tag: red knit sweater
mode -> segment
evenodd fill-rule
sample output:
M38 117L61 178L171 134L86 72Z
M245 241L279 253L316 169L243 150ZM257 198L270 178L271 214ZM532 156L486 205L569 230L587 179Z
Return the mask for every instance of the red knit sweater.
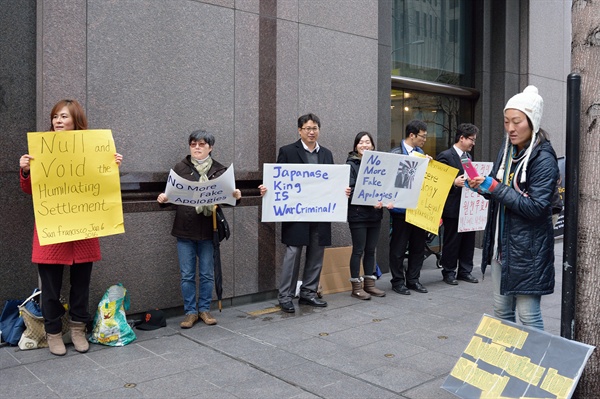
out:
M94 238L62 243L41 246L39 242L36 226L34 224L33 237L32 263L71 265L75 263L81 263L94 262L101 259L100 247L98 238ZM21 169L20 176L20 184L22 191L28 194L32 193L31 181L30 176L24 177Z

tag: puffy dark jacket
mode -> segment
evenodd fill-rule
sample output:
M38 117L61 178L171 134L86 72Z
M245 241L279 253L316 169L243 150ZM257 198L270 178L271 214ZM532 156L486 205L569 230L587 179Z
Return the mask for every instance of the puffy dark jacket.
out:
M354 193L354 189L359 170L361 160L356 152L349 152L346 164L350 165L350 176L349 185L351 188L351 194L348 201L348 216L347 218L349 223L364 222L374 222L382 220L383 214L382 209L376 209L372 206L351 205L351 203Z
M507 185L500 183L488 197L490 200L488 218L484 236L482 259L482 272L484 273L487 265L491 264L497 223L500 207L505 206L505 215L503 225L499 227L502 270L501 295L544 295L553 293L555 280L554 265L554 233L552 223L552 212L551 203L559 173L556 155L549 141L542 141L532 152L527 168L527 176L526 183L518 183L522 193ZM495 177L501 163L504 149L499 152L490 176ZM521 173L513 178L520 182Z
M212 239L213 235L212 218L196 212L196 208L192 206L175 205L177 208L172 230L171 234L178 238L197 240L207 240ZM173 170L181 177L187 180L194 181L199 181L199 175L192 164L190 155L189 155L176 165ZM227 168L213 159L213 163L207 174L209 180L215 179L224 173Z

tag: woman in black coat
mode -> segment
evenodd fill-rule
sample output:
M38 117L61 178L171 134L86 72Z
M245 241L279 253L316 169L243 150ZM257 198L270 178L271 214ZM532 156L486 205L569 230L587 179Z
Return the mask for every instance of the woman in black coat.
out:
M348 207L348 221L351 233L353 246L350 261L350 266L352 289L351 296L361 299L367 300L374 296L381 297L385 296L385 292L378 289L375 285L376 278L373 274L376 262L375 253L380 231L382 216L382 203L380 202L375 206L363 206L351 204L362 157L365 150L374 150L375 146L373 138L369 132L359 132L354 140L353 150L348 155L346 163L351 166L350 175L350 193ZM364 276L360 277L360 268L361 258L363 262Z
M541 296L551 294L554 289L554 243L552 217L552 199L555 192L559 173L556 155L544 130L539 128L543 109L543 100L534 86L528 86L523 92L511 97L504 110L504 123L507 136L505 145L499 153L490 176L468 179L469 186L490 198L490 203L482 256L482 273L487 265L491 265L494 290L494 312L496 317L515 322L517 313L522 324L543 330L543 321L541 313Z

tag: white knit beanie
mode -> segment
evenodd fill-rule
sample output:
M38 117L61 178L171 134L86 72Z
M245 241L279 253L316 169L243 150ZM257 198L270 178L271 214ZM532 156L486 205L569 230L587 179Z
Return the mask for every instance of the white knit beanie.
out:
M528 117L532 124L533 128L531 142L527 150L525 158L523 162L523 168L520 181L523 184L526 180L527 165L532 151L537 139L537 134L539 130L543 111L543 99L538 93L538 88L530 84L522 92L515 95L508 101L504 109L504 113L508 109L515 109L521 111ZM509 147L509 140L507 133L504 154L499 169L496 176L501 182L503 178L507 154Z
M522 92L515 95L508 101L504 109L504 113L508 109L515 109L524 113L530 120L533 126L533 133L537 133L540 129L540 125L543 112L543 106L544 102L542 98L538 93L538 88L530 84Z

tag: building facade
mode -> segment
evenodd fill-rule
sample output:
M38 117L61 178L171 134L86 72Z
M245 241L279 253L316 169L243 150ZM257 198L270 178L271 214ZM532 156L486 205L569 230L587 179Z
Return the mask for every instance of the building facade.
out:
M474 152L477 160L491 160L502 142L502 109L507 99L529 84L537 85L546 102L542 125L550 132L559 155L564 154L565 83L570 63L570 5L560 0L380 0L214 0L122 1L3 0L0 21L0 178L2 190L0 301L26 296L37 284L36 267L30 262L33 219L31 198L21 192L18 183L18 158L27 151L26 132L48 130L50 107L62 98L76 98L85 107L91 128L111 129L119 152L124 155L121 174L126 234L101 238L103 259L94 266L91 303L96 304L107 287L121 281L131 294L132 312L181 306L175 238L170 235L173 211L160 209L154 198L163 190L169 169L188 153L187 135L202 127L216 136L213 157L226 165L234 163L237 183L245 195L238 207L225 209L233 237L221 245L225 299L237 302L274 294L282 252L278 224L260 222L260 199L257 188L262 179L262 163L275 162L278 148L297 139L296 117L312 111L322 119L320 143L333 151L336 163L343 163L356 133L363 130L375 133L378 150L385 151L401 140L405 123L416 116L427 121L430 131L426 151L433 155L450 145L453 129L460 122L473 122L482 129ZM346 223L333 224L333 247L351 245ZM387 270L387 234L382 233L378 262Z

